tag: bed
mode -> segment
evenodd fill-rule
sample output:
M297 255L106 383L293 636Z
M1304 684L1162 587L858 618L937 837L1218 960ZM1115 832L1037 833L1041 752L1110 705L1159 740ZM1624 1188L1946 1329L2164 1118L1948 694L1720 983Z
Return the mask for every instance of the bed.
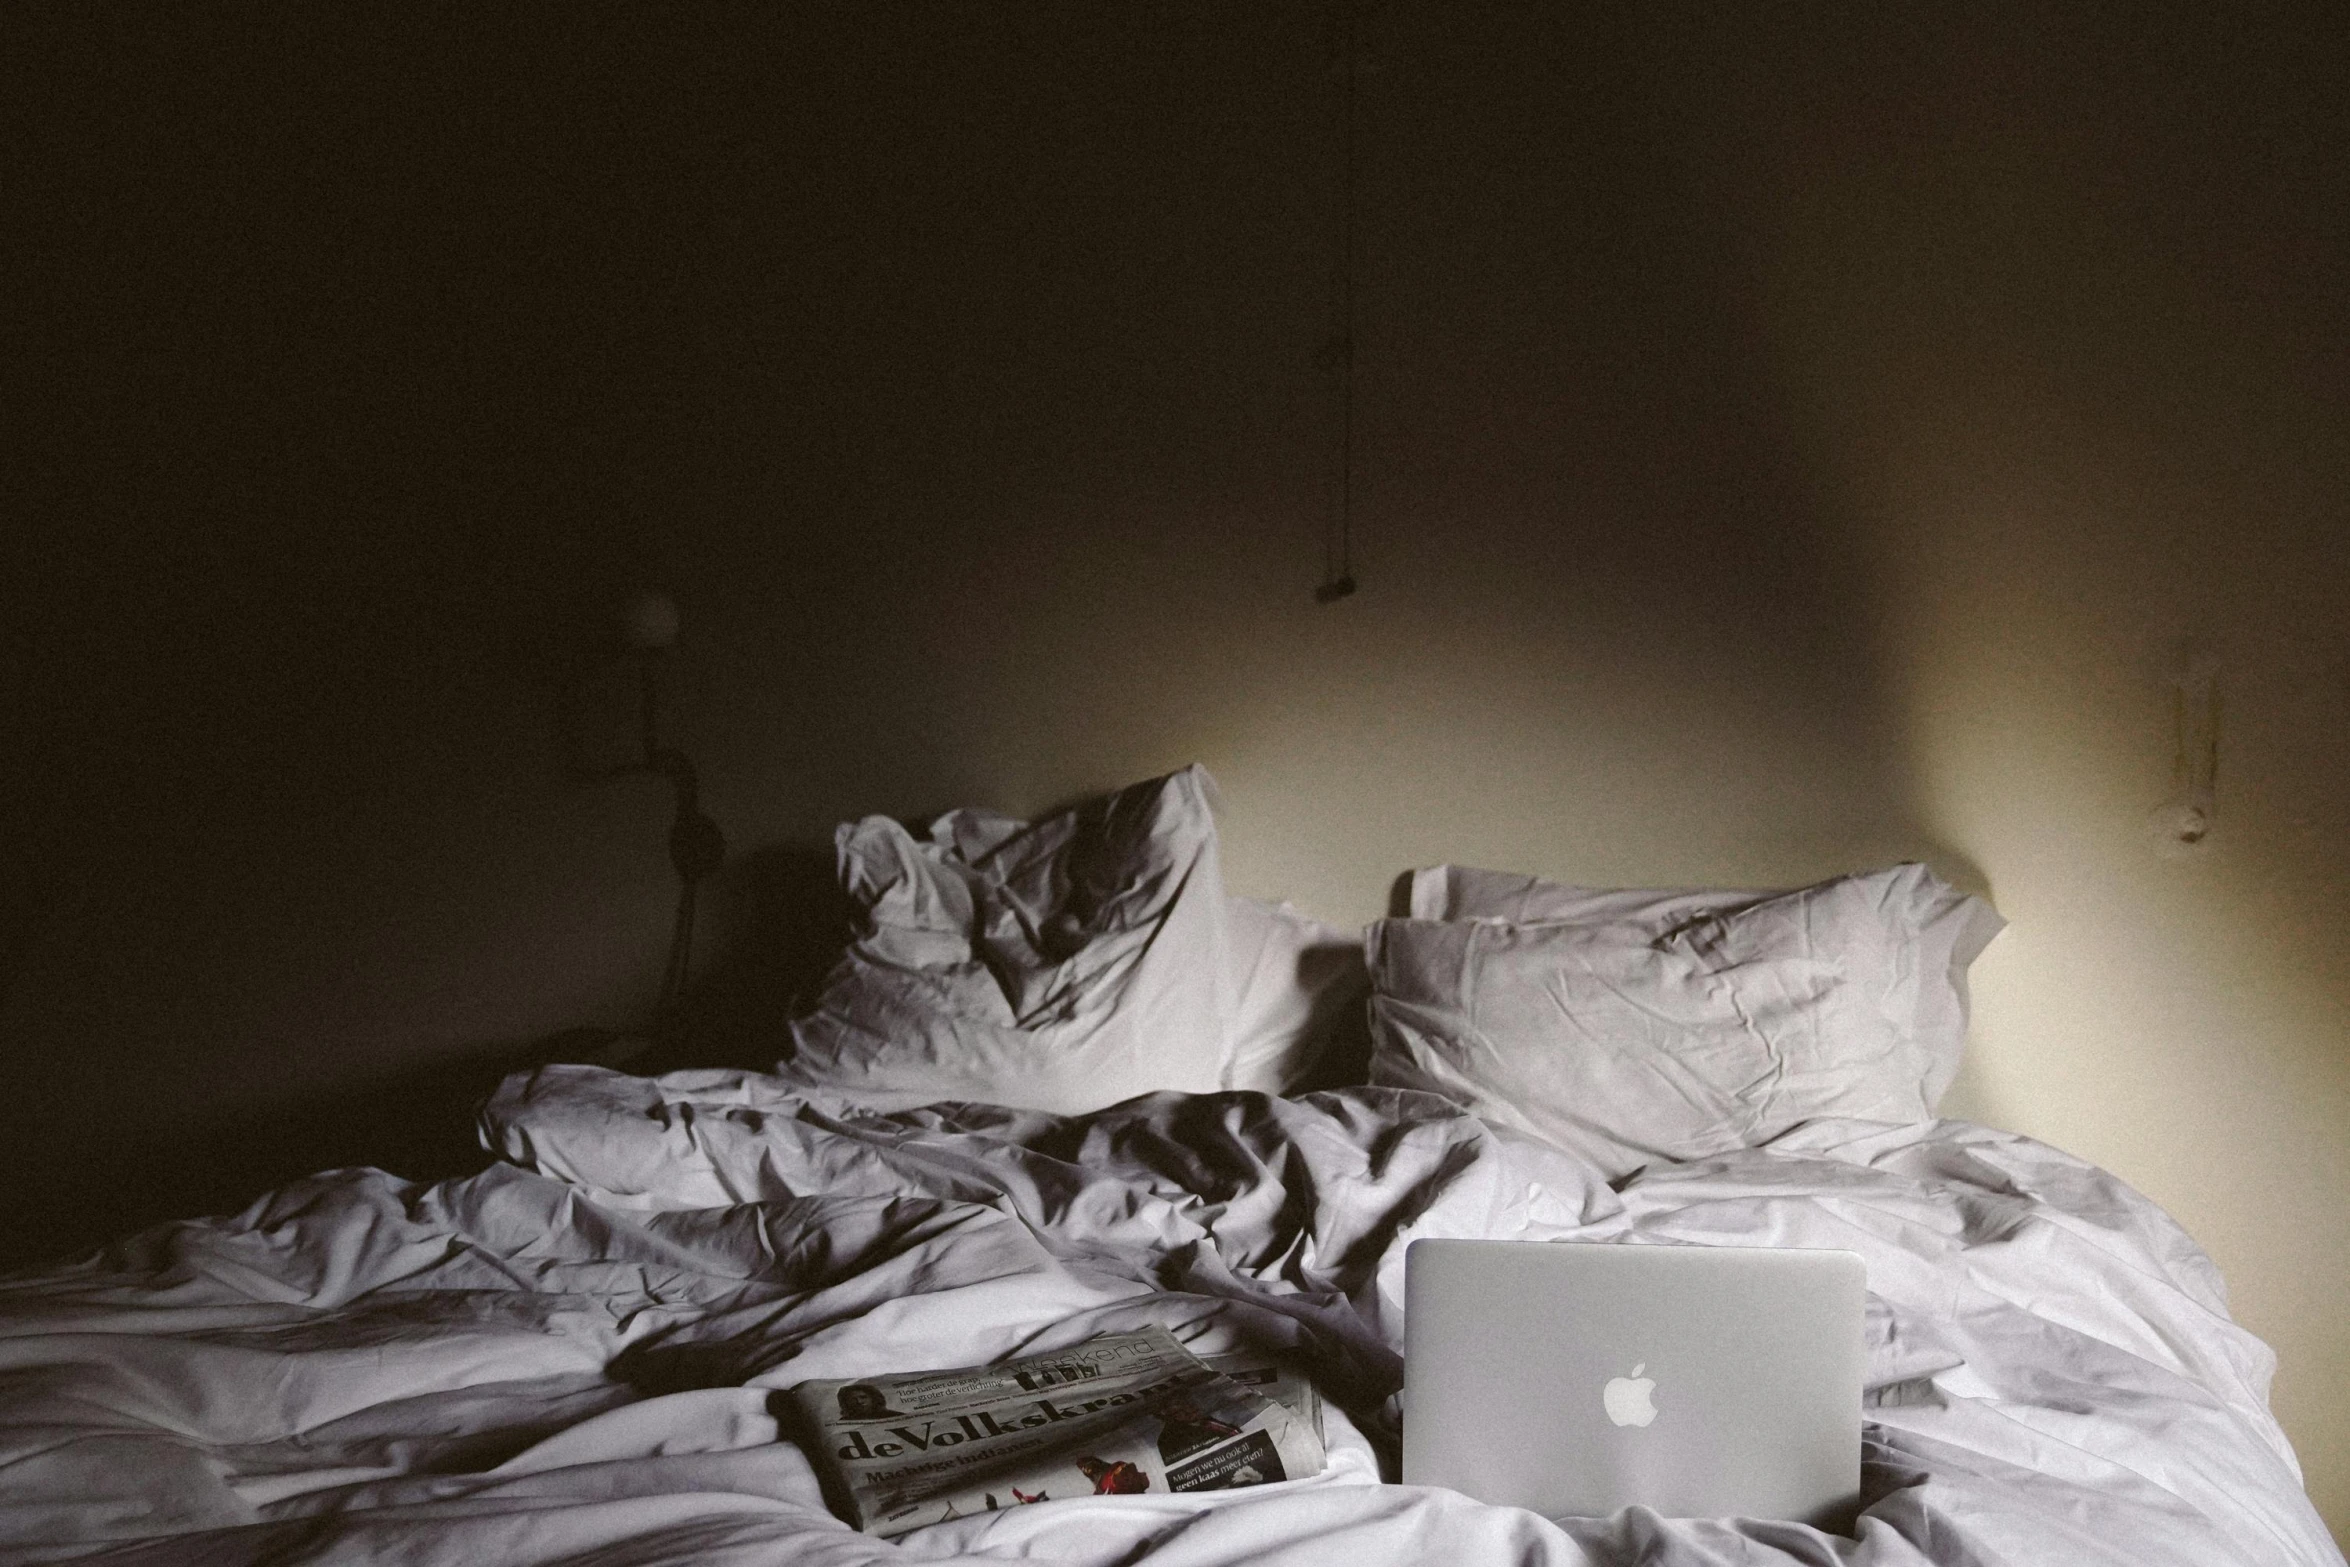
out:
M239 1215L151 1229L72 1265L0 1280L0 1557L119 1564L819 1564L1009 1558L1190 1567L1243 1562L2339 1564L2266 1401L2272 1355L2230 1318L2218 1272L2178 1225L2116 1177L2029 1138L1931 1114L1963 1028L1963 967L1997 923L1914 866L1784 895L1599 893L1450 868L1414 878L1411 911L1356 942L1289 910L1228 900L1215 871L1210 785L1193 769L1046 824L953 812L923 840L878 819L842 829L843 885L866 914L858 941L800 1017L777 1070L632 1074L561 1064L511 1076L480 1112L489 1169L429 1186L370 1169L328 1172L263 1196ZM1404 1247L1425 1236L1850 1248L1869 1269L1862 1513L1850 1538L1762 1520L1544 1517L1395 1483ZM1244 1346L1293 1356L1323 1393L1330 1464L1321 1476L1208 1496L1104 1496L1004 1510L880 1541L835 1519L804 1453L778 1426L779 1391L797 1382L988 1362L1156 1324L1207 1354ZM1371 1078L1326 1086L1332 1020L1363 1011L1373 1018ZM1520 1049L1526 1029L1572 1051Z

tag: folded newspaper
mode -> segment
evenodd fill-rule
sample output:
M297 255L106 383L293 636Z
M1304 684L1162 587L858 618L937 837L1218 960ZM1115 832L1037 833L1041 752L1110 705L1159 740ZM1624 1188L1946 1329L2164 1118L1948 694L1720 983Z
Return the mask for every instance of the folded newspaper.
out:
M871 1379L808 1381L788 1389L812 1454L837 1504L858 1528L885 1537L977 1512L1092 1495L1218 1490L1311 1476L1325 1465L1319 1400L1308 1381L1266 1356L1245 1353L1200 1359L1162 1329L1099 1336L1065 1351L995 1365Z

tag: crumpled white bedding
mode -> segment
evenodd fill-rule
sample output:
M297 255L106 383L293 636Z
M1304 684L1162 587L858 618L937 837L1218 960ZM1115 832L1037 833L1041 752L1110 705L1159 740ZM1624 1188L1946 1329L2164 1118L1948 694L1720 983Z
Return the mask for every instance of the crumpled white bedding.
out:
M469 1179L426 1188L373 1171L338 1171L284 1188L233 1219L166 1226L70 1268L0 1281L0 1558L146 1564L836 1564L961 1558L1206 1567L1226 1563L2054 1563L2339 1564L2265 1401L2271 1354L2228 1318L2216 1271L2171 1220L2112 1176L2030 1140L1966 1124L1808 1123L1766 1148L1647 1168L1611 1189L1588 1164L1406 1090L1358 1089L1288 1101L1253 1093L1157 1094L1081 1118L955 1105L874 1117L809 1102L760 1075L691 1072L653 1080L570 1066L510 1080L485 1112L485 1133L509 1161ZM1867 1258L1871 1293L1863 1514L1853 1540L1790 1525L1624 1515L1559 1521L1377 1480L1392 1441L1404 1243L1422 1235L1839 1245ZM1213 1350L1238 1337L1295 1348L1331 1400L1332 1467L1319 1478L1212 1496L1100 1498L1023 1507L877 1542L833 1520L797 1447L778 1439L767 1391L797 1381L981 1361L1157 1321Z

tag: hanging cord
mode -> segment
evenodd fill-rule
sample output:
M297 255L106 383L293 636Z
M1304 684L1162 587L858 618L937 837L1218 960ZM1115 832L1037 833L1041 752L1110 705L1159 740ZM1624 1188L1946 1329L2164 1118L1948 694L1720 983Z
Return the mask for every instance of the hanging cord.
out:
M1318 602L1327 604L1352 594L1357 588L1351 569L1351 522L1355 404L1356 89L1359 61L1357 0L1339 0L1336 31L1337 65L1341 83L1340 243L1337 283L1337 326L1326 346L1325 356L1338 378L1339 446L1335 507L1325 527L1324 576L1314 595Z
M678 899L650 1033L659 1041L675 1035L691 979L700 885L723 866L727 846L720 828L699 806L698 774L683 752L662 743L659 730L661 669L677 631L675 607L663 595L646 593L632 603L624 620L625 656L635 659L638 676L638 759L616 765L593 765L582 752L578 707L580 691L599 667L608 667L609 654L590 654L564 684L559 712L568 770L579 780L603 781L655 773L671 785L675 809L667 840L670 860L679 880Z
M660 744L657 731L657 650L647 649L639 654L642 680L641 725L643 763L626 771L650 771L665 777L674 789L675 813L668 838L671 862L680 880L679 895L655 1018L655 1034L668 1034L677 1022L691 975L692 951L699 885L722 866L726 848L721 830L698 806L698 776L685 754Z
M2217 782L2221 745L2222 704L2216 657L2198 644L2190 642L2181 647L2170 683L2174 742L2172 795L2150 815L2158 853L2166 858L2180 858L2207 850L2217 826Z
M2217 661L2208 653L2191 645L2180 654L2179 668L2171 683L2175 742L2173 771L2176 799L2197 816L2192 830L2196 838L2209 831L2216 818L2216 786L2220 752L2221 699L2217 679Z

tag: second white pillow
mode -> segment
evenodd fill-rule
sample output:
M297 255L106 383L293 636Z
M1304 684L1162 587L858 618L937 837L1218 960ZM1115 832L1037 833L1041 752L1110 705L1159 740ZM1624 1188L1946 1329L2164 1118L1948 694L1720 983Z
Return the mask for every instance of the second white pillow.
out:
M1965 968L2003 924L1988 906L1951 888L1921 865L1904 865L1786 893L1600 893L1454 870L1415 876L1414 906L1453 912L1493 905L1584 913L1581 919L1386 920L1370 928L1365 945L1373 987L1373 1082L1436 1091L1487 1118L1537 1134L1621 1173L1655 1159L1685 1159L1761 1143L1803 1121L1829 1115L1905 1123L1931 1118L1960 1061L1966 1024Z

